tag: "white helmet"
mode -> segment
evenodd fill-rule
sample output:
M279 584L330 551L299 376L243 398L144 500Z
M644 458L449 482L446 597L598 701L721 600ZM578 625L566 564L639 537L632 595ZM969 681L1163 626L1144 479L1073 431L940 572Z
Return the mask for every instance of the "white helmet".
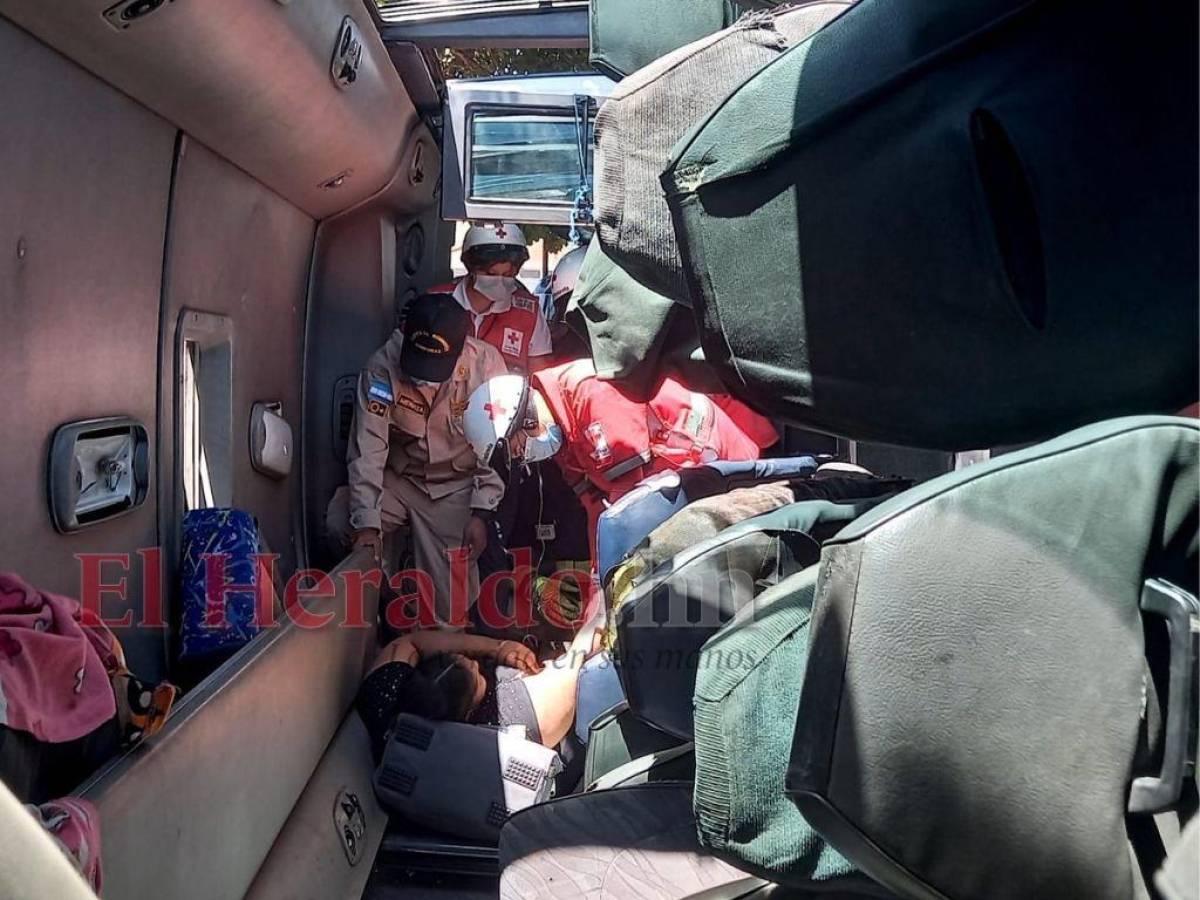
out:
M566 254L559 260L550 278L548 289L551 297L556 302L569 293L574 292L586 253L586 247L577 247Z
M463 242L462 249L463 254L475 248L486 246L498 246L527 248L526 239L521 229L517 225L509 223L486 223L471 226L468 230Z
M472 391L464 417L463 423L465 438L482 464L489 464L497 446L502 442L506 442L517 432L524 422L529 393L529 380L518 373L494 377Z

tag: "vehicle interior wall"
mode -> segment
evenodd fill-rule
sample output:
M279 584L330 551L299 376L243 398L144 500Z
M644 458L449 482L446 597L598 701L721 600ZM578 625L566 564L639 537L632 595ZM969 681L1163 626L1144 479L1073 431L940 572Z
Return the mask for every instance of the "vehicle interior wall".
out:
M0 322L0 357L5 374L0 407L0 494L5 500L0 532L4 569L14 571L39 588L72 595L79 591L80 571L75 553L129 553L158 544L154 484L144 505L119 518L68 536L56 533L47 510L46 463L53 431L64 422L124 414L141 420L153 439L157 426L159 301L175 128L0 17L0 121L4 122L0 161L5 177L0 187ZM120 629L130 665L148 679L162 675L165 667L163 632L155 630ZM128 575L126 600L109 594L103 610L108 617L142 613L142 571L136 565ZM109 566L105 577L118 578L117 567Z
M354 243L369 218L375 235L363 248L332 240L347 273L316 346L314 369L354 371L389 331L405 289L440 275L446 255L430 249L449 243L433 211L437 146L420 122L362 3L307 1L251 9L228 3L166 7L120 31L89 6L0 0L6 141L0 152L8 176L0 194L5 236L6 328L1 344L11 365L5 453L0 471L13 511L2 526L7 565L40 587L77 595L80 585L73 552L124 553L161 545L166 552L165 585L172 585L183 504L175 459L177 330L182 309L227 316L234 349L226 502L254 513L284 575L304 559L299 465L287 481L272 481L251 470L247 442L250 408L257 401L280 402L300 447L306 304L317 217L358 205L363 209L332 229ZM45 460L50 434L62 422L121 413L143 422L152 440L150 495L135 512L68 538L54 533L46 511ZM128 629L122 633L131 665L146 678L168 674L173 642L164 630ZM359 24L364 60L351 90L339 90L329 75L329 54L346 16ZM105 616L142 612L141 570L135 564L126 581L127 600L106 596ZM351 173L335 187L321 187L317 175L332 167ZM356 317L365 304L378 327L367 330ZM325 451L326 466L336 474L341 462ZM324 397L320 422L329 423L330 399Z
M370 197L385 187L394 172L415 115L363 0L292 0L284 3L213 0L197 3L140 4L150 11L118 28L104 14L123 5L85 0L0 0L0 13L103 79L134 98L318 219L330 216ZM331 60L346 17L356 24L363 52L354 82L344 90L331 79Z
M300 476L298 464L287 478L276 480L253 470L249 434L252 406L257 402L276 402L297 436L300 432L305 304L315 225L309 216L190 137L183 136L179 144L166 246L162 322L161 423L175 423L178 330L183 310L196 310L229 318L232 331L232 431L228 459L231 505L254 514L270 551L279 555L278 570L283 580L290 576L303 552L296 535L299 520ZM161 532L168 549L175 551L185 505L182 487L176 479L175 432L163 430L159 453Z
M342 854L332 816L338 788L313 775L344 719L375 649L375 628L347 625L351 621L373 622L379 595L367 582L359 589L353 576L368 564L365 550L330 573L331 592L305 598L304 607L313 618L303 626L291 620L258 635L179 702L161 733L112 761L75 792L95 805L102 825L105 900L136 900L151 897L198 900L243 897L307 788L317 790L324 816L307 819L327 840L317 852ZM293 856L290 864L303 870L313 861Z

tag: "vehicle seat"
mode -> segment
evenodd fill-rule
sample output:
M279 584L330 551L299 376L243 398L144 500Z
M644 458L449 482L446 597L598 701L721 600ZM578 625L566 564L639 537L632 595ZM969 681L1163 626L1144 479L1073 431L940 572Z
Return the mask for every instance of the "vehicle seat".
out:
M996 898L1077 897L1125 900L1140 893L1143 864L1156 861L1141 832L1155 829L1148 813L1196 809L1196 788L1187 760L1194 755L1197 677L1194 658L1200 506L1200 422L1176 418L1141 417L1101 423L932 481L876 508L826 544L786 786L802 813L834 846L869 874L905 897Z
M775 459L741 462L718 462L683 470L664 472L646 479L602 513L597 524L597 563L601 584L605 583L612 570L657 527L692 502L743 487L809 475L817 471L817 462L811 455L787 459Z
M693 783L702 784L707 776L696 777L698 761L691 744L693 691L704 664L687 662L735 615L755 620L755 598L777 592L805 598L798 611L806 625L815 575L802 571L817 561L818 545L808 534L820 524L852 521L883 499L874 498L843 504L807 500L743 522L680 554L637 589L619 615L617 659L629 706L596 724L624 739L629 733L628 713L652 725L653 736L633 732L633 739L644 739L652 751L594 780L588 793L551 802L514 816L501 832L501 896L548 896L555 888L592 896L681 896L691 891L744 882L749 876L745 869L720 860L698 842L698 824L692 813ZM824 889L874 891L877 887L810 836L817 863L806 874L819 875ZM777 743L778 796L782 797L782 774L789 743ZM809 593L790 591L788 576L808 578ZM788 713L775 717L786 724L785 738L791 738ZM601 744L594 731L589 753ZM797 878L811 886L818 879Z
M500 853L501 876L500 897L506 900L560 900L565 897L607 897L674 898L745 880L746 874L700 851L692 811L692 786L688 783L657 783L564 797L513 815L501 832Z
M697 888L686 878L673 891L670 886L677 870L696 874L706 890L739 897L768 884L781 895L832 897L891 896L825 843L799 815L784 791L784 775L791 748L792 717L801 689L795 673L803 668L809 618L818 576L812 566L763 591L752 604L744 605L704 648L723 657L720 665L700 667L696 673L696 742L657 753L660 771L686 758L695 766L691 774L670 781L636 761L611 773L589 793L524 812L513 818L501 833L501 897L549 897L557 881L593 897L679 897ZM620 716L598 726L609 729L620 722Z
M675 555L634 586L617 611L614 656L629 707L635 715L684 741L693 736L692 705L697 671L708 662L701 652L705 643L740 609L750 604L766 588L817 562L821 547L811 532L824 527L846 525L884 499L879 497L844 503L812 500L792 504L742 522Z

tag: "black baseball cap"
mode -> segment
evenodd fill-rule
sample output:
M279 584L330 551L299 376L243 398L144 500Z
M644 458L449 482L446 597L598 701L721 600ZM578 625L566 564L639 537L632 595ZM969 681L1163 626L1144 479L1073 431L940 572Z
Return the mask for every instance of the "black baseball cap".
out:
M470 315L450 294L424 294L413 300L407 309L403 329L404 339L400 356L400 369L407 375L418 380L439 383L447 381L452 375L466 340L471 322Z

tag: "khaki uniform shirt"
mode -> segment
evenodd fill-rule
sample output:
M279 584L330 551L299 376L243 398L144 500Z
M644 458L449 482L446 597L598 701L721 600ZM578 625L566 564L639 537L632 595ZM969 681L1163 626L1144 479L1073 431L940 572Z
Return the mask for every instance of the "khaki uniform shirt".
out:
M463 432L463 416L471 393L484 382L508 371L498 351L487 343L468 336L450 381L435 386L417 387L400 375L399 361L404 334L398 329L384 346L371 357L360 375L354 424L348 451L350 499L350 523L353 529L380 528L385 468L410 480L434 501L467 488L472 489L471 509L494 510L505 492L503 481L492 469L480 465Z

